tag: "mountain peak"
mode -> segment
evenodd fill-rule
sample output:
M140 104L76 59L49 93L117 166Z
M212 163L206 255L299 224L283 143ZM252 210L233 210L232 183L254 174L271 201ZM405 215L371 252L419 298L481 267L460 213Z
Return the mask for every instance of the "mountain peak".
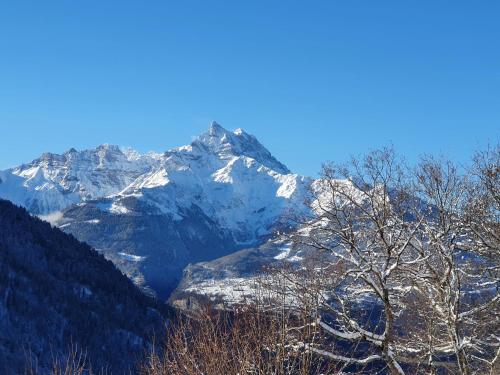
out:
M229 132L225 129L219 124L215 121L212 121L209 130L209 132L213 134L221 132Z
M232 132L226 129L216 122L212 121L208 130L196 138L192 145L203 145L211 151L218 153L223 148L234 146L237 142Z
M274 158L268 150L252 135L246 133L243 129L239 128L232 132L226 129L213 120L207 132L200 135L192 144L192 146L204 149L211 153L215 154L224 159L234 156L246 156L254 159L263 165L280 173L285 174L291 173L287 167Z
M100 145L95 148L95 151L100 152L98 151L115 152L120 152L121 154L121 150L119 146L106 143Z

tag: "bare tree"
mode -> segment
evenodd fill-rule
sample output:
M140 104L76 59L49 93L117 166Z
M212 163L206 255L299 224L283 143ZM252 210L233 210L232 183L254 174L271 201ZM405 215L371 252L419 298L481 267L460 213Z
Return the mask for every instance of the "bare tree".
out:
M484 373L491 365L488 360L498 343L498 304L499 300L498 287L498 257L487 260L484 256L494 250L490 242L483 239L493 235L490 222L485 218L484 205L480 211L477 199L483 200L480 196L470 194L485 189L484 182L480 179L473 180L473 176L459 174L456 167L449 162L428 158L419 165L416 174L416 193L429 204L429 211L422 222L418 248L424 259L418 281L420 293L427 293L432 302L439 333L430 338L435 342L434 351L454 353L460 374L469 374L475 372ZM487 318L491 313L493 320Z
M293 237L295 243L312 247L332 255L330 267L344 270L338 277L339 282L331 290L328 302L323 304L331 319L330 323L320 318L319 324L324 331L340 340L356 343L363 341L370 348L362 358L344 356L311 346L310 350L335 360L343 361L347 364L365 364L376 361L384 361L394 375L404 373L396 355L399 349L397 345L396 321L404 308L403 299L407 292L402 287L405 274L400 271L420 261L420 257L411 253L411 244L419 223L410 222L404 217L408 214L408 178L391 149L371 153L362 161L353 160L349 166L326 165L323 169L323 178L314 187L315 200L313 204L318 214L318 219L309 224L309 229ZM371 321L360 322L358 310L362 301L368 301L382 309L374 326Z
M423 160L412 174L390 149L383 149L343 166L331 165L324 166L322 179L313 186L314 206L319 217L307 223L291 237L296 245L317 250L329 255L330 259L321 269L335 271L330 287L320 294L322 313L318 314L317 323L325 334L337 340L346 342L349 348L362 346L363 350L349 353L331 350L331 346L308 345L308 350L346 365L364 365L375 362L384 362L392 374L404 374L406 367L433 373L439 368L463 374L480 373L493 370L498 358L498 154L477 155L474 174L461 173L449 162L428 158ZM366 320L362 312L368 306L377 314Z

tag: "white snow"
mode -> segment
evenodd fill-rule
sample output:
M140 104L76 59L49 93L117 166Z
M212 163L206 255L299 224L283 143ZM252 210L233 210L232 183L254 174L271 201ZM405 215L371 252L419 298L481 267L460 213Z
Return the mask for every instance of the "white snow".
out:
M120 214L127 214L131 211L122 205L118 202L114 202L109 209L109 210L111 213Z
M138 262L142 261L147 258L144 256L139 256L123 252L119 252L118 255L122 258L129 261Z
M150 153L142 155L131 149L123 149L106 143L92 150L77 151L73 149L61 155L45 154L28 164L0 172L0 197L9 199L28 208L35 213L45 215L57 212L74 204L84 204L89 200L107 198L95 204L99 209L119 215L132 214L126 203L128 198L138 199L176 220L182 220L181 210L197 205L205 215L230 231L237 243L251 245L259 238L269 234L281 223L289 223L291 211L298 216L312 215L312 209L305 203L310 198L309 185L318 190L322 183L289 172L287 168L273 157L256 139L241 129L231 132L213 122L209 130L194 140L191 145L178 147L163 153ZM55 213L52 220L61 219Z
M256 274L255 276L241 277L228 277L221 279L207 279L193 284L186 288L185 291L206 296L214 301L221 300L228 305L238 304L247 301L255 301L262 298L267 299L276 299L290 306L296 306L298 303L297 294L291 292L296 282L289 279L277 279L270 275Z
M297 256L299 255L295 255L287 259L288 261L293 262L299 262L303 260L303 257Z
M61 155L46 153L30 163L26 164L0 172L0 197L7 199L26 207L35 214L44 215L62 210L70 205L80 203L90 199L96 199L116 194L129 185L140 176L150 171L154 164L158 162L157 156L152 154L141 155L131 149L121 150L119 147L105 144L91 150L77 151L73 149Z
M282 250L282 252L275 256L274 259L278 260L282 260L288 257L290 253L291 249L291 245L290 244L286 244L288 245L282 247L280 250Z
M84 223L93 224L99 224L100 222L100 220L98 219L90 219L92 220L88 220L84 221Z

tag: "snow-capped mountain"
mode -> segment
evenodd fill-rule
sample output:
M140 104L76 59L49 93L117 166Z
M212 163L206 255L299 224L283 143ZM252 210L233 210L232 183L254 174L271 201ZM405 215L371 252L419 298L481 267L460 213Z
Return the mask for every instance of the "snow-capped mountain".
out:
M196 139L191 145L177 148L164 153L155 166L147 173L141 175L118 195L113 198L113 202L109 209L114 212L133 213L133 208L127 207L127 203L132 196L148 206L151 212L170 215L176 220L182 220L182 211L197 206L205 214L224 228L230 231L236 243L243 244L252 244L260 237L270 234L277 224L291 208L295 212L299 209L304 211L308 208L304 203L307 187L310 181L306 178L291 173L284 165L279 162L252 136L239 129L234 132L227 131L214 122L208 131Z
M116 194L133 182L136 178L150 170L160 156L155 154L141 155L131 150L121 150L119 147L105 144L100 146L93 150L86 150L79 152L73 148L61 155L49 153L45 153L39 158L29 163L0 172L0 196L28 208L30 212L41 215L51 213L65 208L73 204L88 200Z
M281 163L253 136L240 129L230 132L214 122L208 130L187 146L179 147L160 154L153 153L141 155L131 150L123 150L116 146L103 145L93 150L77 151L73 149L61 155L46 154L28 164L0 172L0 196L22 205L36 215L50 215L55 225L92 245L101 251L139 284L151 288L161 296L167 296L175 286L183 269L188 263L211 260L243 248L264 243L274 232L290 226L292 216L308 215L310 209L306 201L312 180L292 173Z

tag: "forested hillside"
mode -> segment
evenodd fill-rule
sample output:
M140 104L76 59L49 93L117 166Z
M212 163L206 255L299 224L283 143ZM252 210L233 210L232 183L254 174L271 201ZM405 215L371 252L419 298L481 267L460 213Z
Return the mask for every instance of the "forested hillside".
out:
M22 373L29 366L43 374L57 361L62 361L71 349L77 348L80 353L85 353L89 363L95 368L106 367L116 373L122 373L133 367L135 362L150 348L153 332L162 332L164 321L170 311L139 291L137 287L110 262L88 245L32 216L23 208L17 207L8 201L0 200L0 374Z

